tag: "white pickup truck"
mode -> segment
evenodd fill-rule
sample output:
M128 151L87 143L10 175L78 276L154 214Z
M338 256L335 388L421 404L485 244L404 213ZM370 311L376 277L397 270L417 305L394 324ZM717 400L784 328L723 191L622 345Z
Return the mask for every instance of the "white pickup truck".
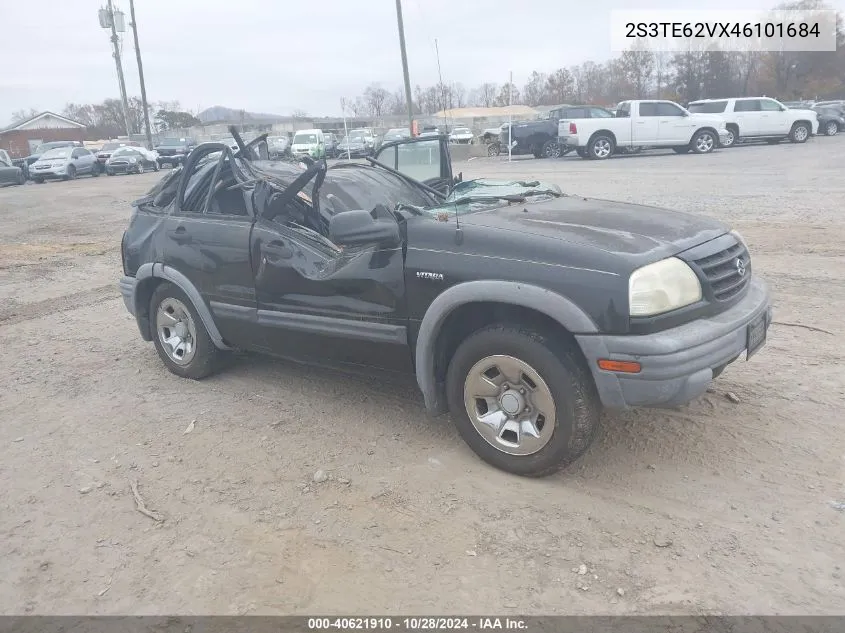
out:
M702 154L711 152L728 138L725 120L718 115L694 114L674 102L661 100L635 100L619 103L614 118L564 119L559 121L558 132L559 142L575 149L579 156L590 159L606 159L621 150L627 149L668 147L679 153L693 152Z
M774 99L763 97L751 97L747 98L713 99L694 101L689 104L690 112L717 115L725 120L729 135L727 141L722 144L728 148L741 140L764 139L773 144L787 138L796 143L803 143L812 135L817 134L819 125L816 112L808 108L791 108Z

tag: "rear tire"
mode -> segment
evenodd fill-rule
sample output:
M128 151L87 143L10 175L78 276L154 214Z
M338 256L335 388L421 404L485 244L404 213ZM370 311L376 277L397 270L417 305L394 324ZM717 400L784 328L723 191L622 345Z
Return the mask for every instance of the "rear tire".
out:
M176 375L197 380L204 378L214 373L220 365L222 354L212 341L192 302L182 290L173 284L164 281L154 290L150 302L150 325L153 342L160 357L168 369Z
M542 157L549 158L560 158L562 155L562 147L558 142L553 140L549 140L543 145L541 153Z
M727 127L728 135L725 141L720 145L725 148L729 148L735 146L739 139L739 134L738 130L739 129L732 125Z
M36 177L32 180L37 184L42 184L46 181L44 179L39 177Z
M590 139L587 148L588 158L594 160L605 160L611 157L615 150L615 142L611 136L604 134L599 134Z
M594 437L599 423L600 403L590 374L577 353L557 336L553 337L517 324L496 324L475 332L458 347L447 369L446 385L450 412L461 436L478 456L497 468L519 475L537 477L548 475L571 463L586 451ZM523 413L508 414L506 409Z
M23 172L21 171L18 175L16 180L16 184L19 185L24 185L26 182L26 178Z
M802 143L806 142L810 135L810 128L806 123L800 122L796 122L791 129L789 136L790 141L794 143Z
M839 132L839 127L836 121L829 121L825 126L825 135L830 136L834 136Z

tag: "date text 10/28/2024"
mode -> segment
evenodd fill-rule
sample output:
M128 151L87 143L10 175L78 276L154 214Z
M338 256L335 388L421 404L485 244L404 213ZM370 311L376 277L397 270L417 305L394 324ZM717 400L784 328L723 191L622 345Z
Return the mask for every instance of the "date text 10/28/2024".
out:
M308 630L317 631L340 630L386 630L409 631L476 630L500 630L527 631L527 624L523 619L503 617L406 617L400 618L378 617L329 617L325 618L308 618Z

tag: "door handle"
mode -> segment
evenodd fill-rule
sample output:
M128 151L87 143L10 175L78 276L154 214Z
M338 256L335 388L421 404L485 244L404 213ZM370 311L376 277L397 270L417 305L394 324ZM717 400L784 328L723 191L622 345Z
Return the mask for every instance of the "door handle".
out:
M179 226L174 230L168 231L168 235L171 239L179 244L191 243L192 237L186 230L184 226Z
M293 257L293 252L291 248L280 242L275 241L267 243L262 246L262 250L266 253L277 257L281 259L289 259Z

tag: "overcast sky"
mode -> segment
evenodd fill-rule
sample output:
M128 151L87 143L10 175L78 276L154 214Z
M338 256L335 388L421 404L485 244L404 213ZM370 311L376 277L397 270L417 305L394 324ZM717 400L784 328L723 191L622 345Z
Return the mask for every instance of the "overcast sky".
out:
M149 101L179 100L184 108L196 110L216 105L287 115L299 108L313 115L339 114L339 98L358 96L366 85L375 82L390 90L403 86L394 0L136 0L136 11ZM604 61L610 58L610 12L623 9L767 9L774 0L708 0L706 4L689 0L595 0L575 2L556 0L402 0L412 85L429 85L438 81L434 39L438 40L444 82L461 82L469 89L485 81L504 83L512 70L515 84L521 88L531 70L548 71L589 60ZM106 0L0 0L0 126L9 122L12 112L22 108L61 111L66 102L88 103L119 95L108 31L99 28L97 10ZM123 64L129 95L140 95L138 76L131 31L126 30L123 46ZM128 29L129 0L116 0L116 6L125 12ZM844 10L845 0L832 0L831 6Z

